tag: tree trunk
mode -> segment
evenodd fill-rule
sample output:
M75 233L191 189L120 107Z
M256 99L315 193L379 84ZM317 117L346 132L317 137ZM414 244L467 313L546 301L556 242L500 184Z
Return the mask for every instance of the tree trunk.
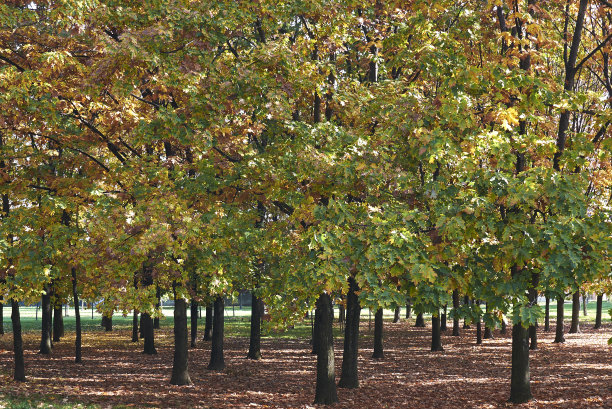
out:
M384 358L383 343L383 309L379 308L375 314L374 337L374 349L372 358L376 359L380 359Z
M146 313L141 313L141 326L143 331L144 337L144 348L143 353L150 355L157 354L157 352L154 343L154 330L153 321L150 314Z
M252 292L251 309L250 335L249 348L247 358L257 360L261 359L261 323L263 311L262 301ZM314 339L313 344L314 346Z
M417 315L414 327L425 327L426 325L424 319L423 313L421 312L417 314Z
M557 298L557 308L556 327L556 331L554 343L561 343L565 342L564 333L564 296L562 295Z
M485 321L484 334L483 338L486 339L493 339L493 336L492 331L489 325L488 326L486 322ZM487 303L486 305L486 309L487 317L489 317L488 312L489 314L489 308Z
M601 328L602 320L602 310L603 298L603 294L599 294L598 293L597 298L596 316L594 329L599 329Z
M573 333L577 333L580 331L579 326L580 300L580 293L578 289L573 295L572 306L572 316L571 325L568 333L572 334Z
M395 308L394 315L393 323L397 323L400 321L400 317L401 311L400 306L396 306Z
M110 317L103 315L102 318L102 326L105 330L105 332L111 332L113 328L112 319L112 314Z
M212 335L213 319L213 309L212 302L211 304L210 302L206 304L205 317L205 325L203 341L210 341L212 338L211 333Z
M62 305L59 305L59 308L57 305L53 310L53 342L60 342L61 337L64 336L64 327L62 311Z
M441 339L440 316L435 314L435 311L432 317L432 329L431 350L432 352L439 351L443 351Z
M529 349L532 350L537 350L538 346L537 345L537 322L535 325L531 325L530 324L528 333L530 342Z
M458 336L460 335L459 326L459 320L458 311L460 307L459 294L459 293L458 289L454 289L452 294L453 308L453 327L452 336Z
M507 323L505 318L502 318L501 327L500 333L502 334L506 334L507 330Z
M411 318L411 301L410 297L407 298L406 307L406 311L405 318L407 319Z
M316 326L315 338L319 338L318 342L319 346L317 357L316 391L315 395L314 404L332 404L338 402L335 380L335 369L333 339L333 309L331 299L328 294L322 293L317 301L317 318L319 321Z
M12 299L11 304L12 309L11 318L13 330L13 339L14 361L14 375L13 379L16 381L25 382L25 370L24 355L22 335L20 316L19 304L16 300Z
M343 305L341 303L339 306L339 320L338 320L340 324L343 324L345 321L345 309Z
M447 330L447 305L444 305L442 314L441 315L440 330L443 332Z
M139 316L138 310L134 309L133 313L132 326L132 337L131 341L134 342L138 342L139 338L139 319L138 314Z
M72 287L73 299L75 310L75 324L76 328L75 351L75 362L79 364L82 360L81 348L82 340L80 310L79 300L77 286L77 275L76 268L72 266L71 270L72 276Z
M144 339L145 335L145 330L144 321L144 314L142 313L140 314L139 327L139 332L140 338Z
M513 403L523 403L532 399L530 387L529 349L528 336L528 332L519 321L512 328L512 361L511 384L511 388L509 401Z
M191 337L191 341L190 345L192 348L196 346L197 335L198 321L198 302L193 299L192 298L190 306L190 318L191 328L190 333Z
M480 317L478 317L478 319L476 327L477 345L481 345L482 343L482 325Z
M224 339L224 299L222 296L218 296L214 302L214 314L212 335L211 358L207 368L210 370L222 370L225 368L224 359L223 343Z
M160 319L158 314L160 313L161 303L161 290L158 285L156 288L156 294L157 302L155 306L155 316L153 320L153 328L156 329L160 329Z
M583 316L587 316L588 314L587 308L588 300L588 294L584 293L582 294L582 298L583 304L582 302L583 308Z
M316 333L320 332L316 325L319 325L320 320L317 314L319 314L319 310L315 308L314 315L314 322L311 318L311 341L312 347L311 354L315 355L318 354L320 337L315 336L315 332Z
M358 388L359 384L358 377L358 348L359 326L361 306L356 292L360 289L352 275L349 279L349 292L347 296L347 313L345 331L343 357L341 377L337 387L346 388Z
M3 299L1 295L0 297L0 335L3 335L4 333L4 329L3 312Z
M464 305L468 306L470 305L470 301L469 296L465 295L464 298ZM465 317L464 320L463 329L470 329L470 326L468 321Z
M41 331L41 338L39 354L51 354L52 348L51 327L52 329L52 312L50 300L50 289L49 285L45 285L45 292L42 296L41 309L42 326Z
M532 273L532 288L528 289L529 300L532 305L537 305L537 296L538 298L537 286L539 283L539 273ZM537 321L535 323L530 325L528 331L530 343L529 350L537 350L537 326L538 324Z
M546 295L545 300L545 320L544 331L549 333L550 329L550 297Z
M171 380L169 381L173 385L188 385L192 384L188 370L188 342L187 319L187 303L185 299L181 298L177 298L175 289L174 294L175 303L174 310L174 337L175 341L174 350L174 355ZM197 318L197 309L195 317Z

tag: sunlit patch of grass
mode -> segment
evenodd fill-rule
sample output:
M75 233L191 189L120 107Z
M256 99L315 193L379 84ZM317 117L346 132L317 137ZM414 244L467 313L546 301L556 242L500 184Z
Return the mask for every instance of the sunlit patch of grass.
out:
M64 398L50 395L42 396L37 395L23 396L16 396L4 394L0 394L0 409L83 409L99 409L101 406L82 403L68 402L68 400Z

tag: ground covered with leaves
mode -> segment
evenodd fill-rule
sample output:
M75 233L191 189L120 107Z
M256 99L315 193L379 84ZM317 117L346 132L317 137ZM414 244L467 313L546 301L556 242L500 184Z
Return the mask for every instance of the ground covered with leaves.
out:
M263 359L259 361L246 360L248 337L227 337L225 344L226 369L221 372L207 371L210 343L201 341L190 352L190 372L193 386L178 387L169 385L173 354L172 332L169 328L156 332L158 355L150 356L141 354L142 345L130 342L131 332L126 331L84 333L83 364L73 363L74 335L70 334L57 343L50 357L37 355L38 334L30 331L25 335L27 383L12 382L12 338L10 334L0 337L0 401L12 399L44 399L50 407L65 407L72 402L103 407L216 408L313 408L316 357L310 354L311 348L308 339L267 338L262 340ZM365 321L361 329L359 371L361 386L356 390L338 389L340 402L332 408L495 408L500 407L537 408L612 408L612 347L606 344L612 333L612 324L607 324L597 332L585 325L580 334L566 334L565 344L553 344L554 332L539 332L539 349L531 353L532 390L535 400L525 405L508 405L511 348L510 331L505 336L496 331L493 338L478 346L475 342L475 329L461 329L461 337L451 337L450 330L443 336L444 352L429 352L429 328L414 328L411 321L385 324L385 359L372 360L372 330ZM342 355L342 338L337 336L335 347L337 379L339 379Z

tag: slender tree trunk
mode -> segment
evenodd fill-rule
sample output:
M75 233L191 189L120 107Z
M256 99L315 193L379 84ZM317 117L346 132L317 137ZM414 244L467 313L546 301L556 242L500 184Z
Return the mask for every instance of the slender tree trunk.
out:
M478 317L478 319L476 327L477 345L481 345L482 343L482 325L480 317Z
M76 328L75 351L75 362L78 363L82 362L81 343L82 345L82 336L80 312L80 304L78 295L77 282L77 275L76 268L72 266L71 270L72 276L72 292L75 311L75 324Z
M192 383L189 375L188 366L188 341L187 318L187 303L185 299L181 298L177 298L176 291L174 287L174 297L175 301L174 312L174 337L175 341L172 374L170 382L173 385L189 385ZM195 317L197 318L197 309Z
M505 318L502 318L500 333L502 334L506 334L507 330L507 323Z
M153 321L150 314L146 313L141 313L141 326L143 330L144 336L144 348L143 353L150 355L157 354L157 352L154 343L154 330Z
M139 334L141 339L144 339L145 335L145 331L144 318L144 314L142 313L140 314L139 325Z
M469 296L465 295L464 298L464 305L468 306L470 305L470 301ZM468 321L465 317L464 320L463 329L470 329L470 326Z
M26 380L25 375L25 368L23 344L22 335L19 304L16 300L12 299L11 304L12 309L11 318L13 330L13 339L14 361L14 375L13 380L23 382Z
M549 333L550 329L550 297L546 295L545 300L545 322L544 331Z
M0 296L0 335L3 335L4 333L4 329L3 312L3 298L4 297Z
M452 336L458 336L460 335L459 326L460 322L458 313L460 306L459 293L458 289L454 289L452 294L453 308L453 327Z
M530 387L529 349L528 332L520 322L513 325L512 330L512 361L511 388L509 401L513 403L523 403L532 399Z
M197 335L198 323L198 302L193 299L192 298L190 306L190 310L191 332L190 331L191 337L191 341L190 345L192 348L196 346Z
M246 358L257 360L261 359L261 324L263 311L262 305L262 301L252 292L250 332L249 350ZM314 339L313 344L314 346Z
M588 295L587 293L583 293L582 295L582 299L583 303L582 302L583 308L583 316L587 316L588 314L587 308L588 300Z
M435 314L435 311L432 317L432 327L431 350L432 352L437 351L443 351L441 339L440 316Z
M41 331L41 340L40 345L39 354L51 354L52 348L52 340L51 335L52 321L51 323L52 312L50 298L50 289L49 285L45 285L45 292L42 296L41 309L42 326Z
M155 307L155 316L153 320L153 328L156 329L160 329L160 319L158 314L160 313L161 303L161 290L159 286L156 286L156 295L157 301Z
M335 380L335 369L333 339L333 308L330 296L326 293L322 293L317 301L317 309L319 312L317 315L318 322L315 338L320 338L318 341L319 346L317 357L317 365L316 388L314 404L332 404L338 402Z
M211 350L211 358L208 367L209 370L222 370L225 368L223 347L224 333L224 299L222 296L218 296L214 302L214 313Z
M375 314L374 339L374 349L372 358L376 359L380 359L384 358L383 343L383 309L379 308Z
M417 315L414 327L425 327L426 325L424 319L423 313L421 312L417 314Z
M347 296L347 313L345 331L343 357L341 377L337 387L346 388L358 388L359 384L358 375L358 348L359 326L361 306L356 292L359 291L359 286L352 275L349 279L349 292Z
M443 332L447 330L447 305L444 305L443 307L443 311L441 315L440 330Z
M395 307L393 323L397 323L401 320L400 319L401 310L399 305Z
M572 334L573 333L577 333L580 331L579 324L580 302L580 293L578 289L573 295L572 306L572 316L571 325L568 333Z
M529 296L529 300L532 305L537 305L537 298L538 296L537 287L539 283L539 273L532 273L532 287L528 291ZM535 323L530 325L528 330L530 342L530 347L529 345L530 350L537 350L537 328L538 324L537 321Z
M528 332L530 342L529 346L530 350L536 350L538 349L537 340L537 323L534 325L530 325Z
M598 293L597 298L596 316L594 329L599 329L601 328L602 320L602 310L603 298L603 294L599 294Z
M138 310L134 309L133 313L132 326L132 337L131 341L134 342L138 342L139 338L139 325L138 314L139 316Z
M341 324L343 324L345 321L345 315L346 311L345 310L344 305L340 304L339 307L339 318L338 322Z
M491 329L489 325L488 326L486 322L485 321L484 334L483 338L486 339L493 339L493 334ZM489 307L487 303L486 305L486 313L488 314L489 312ZM489 317L488 315L486 316Z
M64 336L64 327L62 311L62 305L54 306L53 313L53 342L60 342L62 336Z
M411 298L409 297L407 298L406 307L406 311L405 318L407 319L411 318L411 306L412 308L411 302Z
M206 305L205 316L205 325L203 341L210 341L212 338L213 316L213 307L212 303L208 302Z
M556 327L556 331L554 343L561 343L565 342L564 333L564 296L562 295L557 298L557 308Z

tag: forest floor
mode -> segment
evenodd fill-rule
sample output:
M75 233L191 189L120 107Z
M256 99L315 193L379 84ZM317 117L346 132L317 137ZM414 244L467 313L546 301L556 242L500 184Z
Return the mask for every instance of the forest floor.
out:
M74 335L70 334L57 343L51 356L37 355L38 333L28 332L25 337L27 383L12 382L12 335L0 336L0 408L10 408L14 400L33 403L31 407L83 407L77 404L106 408L146 407L177 408L311 408L315 390L316 357L310 354L309 339L266 338L262 340L263 360L257 361L247 360L248 338L227 336L225 343L226 370L219 372L207 371L211 343L199 341L197 347L190 350L190 374L194 385L181 387L169 385L173 354L172 329L162 328L156 335L157 356L141 354L142 340L137 344L130 342L131 332L125 329L106 333L101 331L84 333L82 365L73 363ZM531 352L531 373L533 401L522 405L508 404L511 348L510 328L506 336L494 331L494 339L485 340L481 346L475 344L475 329L462 329L460 337L450 337L450 329L443 336L444 352L430 352L430 329L412 327L414 320L404 320L396 324L385 322L385 359L372 360L372 329L363 321L361 328L359 367L360 388L351 390L338 389L339 403L330 408L612 408L612 347L606 343L612 335L612 324L606 323L602 329L594 331L591 324L583 324L581 334L566 334L565 344L553 344L554 332L539 331L539 350ZM336 373L339 380L342 356L342 337L336 337Z

